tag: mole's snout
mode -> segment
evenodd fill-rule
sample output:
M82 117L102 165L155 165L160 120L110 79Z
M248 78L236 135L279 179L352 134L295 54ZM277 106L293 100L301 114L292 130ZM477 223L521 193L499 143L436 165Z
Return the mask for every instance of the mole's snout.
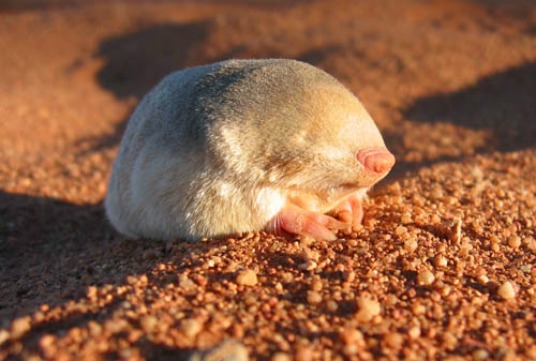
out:
M368 170L377 173L384 173L388 171L392 168L395 163L395 158L393 154L383 147L373 147L360 150L357 154L357 160Z

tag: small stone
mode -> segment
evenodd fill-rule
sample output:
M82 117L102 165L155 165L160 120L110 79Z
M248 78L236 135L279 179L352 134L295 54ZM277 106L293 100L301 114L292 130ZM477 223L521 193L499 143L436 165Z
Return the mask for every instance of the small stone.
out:
M202 352L200 351L195 352L186 360L191 361L249 361L248 350L240 343L231 339L230 341L225 341L219 344L214 347Z
M151 332L155 329L158 324L158 320L156 317L152 316L145 316L140 320L140 324L144 331L147 332Z
M359 354L360 349L357 345L353 344L348 344L343 347L343 353L347 356L352 356L357 354L358 352Z
M404 246L403 246L405 251L411 254L412 253L418 248L418 244L415 240L411 239L404 242Z
M323 286L323 284L320 278L314 278L311 283L311 290L314 291L318 292L322 290Z
M440 268L446 267L448 264L448 260L445 256L441 255L436 255L438 256L434 257L434 266Z
M433 188L430 194L431 198L435 200L439 200L443 198L444 194L443 190L438 186L437 186Z
M477 276L477 279L481 285L487 285L489 281L490 281L488 276L484 274Z
M187 319L181 322L181 328L187 336L192 337L192 338L196 336L202 330L203 324L200 320L193 318L191 319Z
M355 271L347 271L349 272L344 272L343 276L345 281L348 282L353 282L355 280L356 276L356 275Z
M406 212L402 214L401 219L401 223L405 225L409 224L413 222L413 219L411 213L407 212Z
M310 271L316 269L318 265L315 261L311 260L307 260L307 261L298 265L298 268L302 270L306 270Z
M407 228L402 226L398 226L395 230L395 234L398 236L401 236L407 233Z
M408 334L411 339L415 339L414 340L419 338L421 334L421 330L420 327L416 326L412 326L408 331Z
M337 302L333 300L329 300L326 304L327 309L331 312L336 312L338 309L338 304Z
M300 346L302 347L298 347L294 360L297 361L312 361L313 359L313 350L311 347L307 346Z
M520 237L516 235L513 235L508 238L508 244L510 248L516 249L520 247L521 243L521 239Z
M497 293L502 299L507 300L512 299L516 297L516 291L512 282L510 281L506 281L498 288Z
M386 345L391 348L395 349L399 349L402 345L404 341L404 339L402 335L398 333L394 332L391 332L386 335L384 340Z
M180 274L178 278L179 278L179 286L182 288L186 288L184 289L190 288L195 286L195 283L185 274Z
M455 218L453 221L453 225L451 230L450 239L454 244L459 244L462 238L462 220L459 218Z
M534 239L535 238L529 237L525 239L524 239L523 243L526 244L527 248L533 253L536 254L536 240Z
M255 271L251 270L244 270L238 274L236 281L239 285L248 286L254 286L258 283L257 274Z
M419 285L423 285L427 286L431 285L434 282L435 278L434 274L428 270L424 270L420 272L419 272L417 277L417 281Z
M22 336L28 331L30 330L31 326L31 320L30 316L26 316L19 318L14 321L13 322L11 326L11 337L15 339L16 339Z
M88 287L86 293L87 293L87 297L92 300L96 300L97 299L98 291L97 287L93 286L89 286L91 287Z
M290 361L293 359L287 353L281 352L277 352L272 356L271 361Z
M0 329L0 346L4 343L9 339L10 335L9 331L8 331L4 329Z
M339 336L343 343L346 344L356 344L363 345L364 343L364 337L361 331L358 330L353 328L347 328L341 331Z
M56 341L56 337L50 334L45 334L47 335L42 336L40 340L39 339L39 344L41 348L48 348Z
M89 334L92 336L97 336L101 334L102 332L102 326L98 323L95 321L91 320L90 322L89 320L87 327L88 325Z
M460 256L464 256L463 257L470 255L473 248L474 248L472 244L466 240L464 240L460 246L459 252Z
M483 349L476 349L472 354L474 360L477 361L481 361L488 360L490 356L489 352Z
M439 215L435 214L433 214L430 219L430 222L433 224L440 224L441 220L441 217Z
M357 299L358 311L356 317L358 320L364 322L368 322L381 313L381 307L380 303L374 300L370 299L366 297L361 297Z
M321 302L322 302L322 297L320 293L313 291L308 291L307 294L307 302L311 304L317 304Z

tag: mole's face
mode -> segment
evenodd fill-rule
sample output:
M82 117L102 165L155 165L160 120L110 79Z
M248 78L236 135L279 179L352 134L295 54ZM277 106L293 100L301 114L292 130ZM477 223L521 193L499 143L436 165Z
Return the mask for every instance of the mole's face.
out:
M284 187L314 195L326 203L358 190L366 190L386 176L395 163L395 158L387 148L379 131L371 117L355 96L342 87L334 88L311 89L298 104L302 105L294 115L295 122L280 122L278 129L287 128L287 133L259 149L259 154L266 154L266 149L271 145L278 144L273 154L281 154L280 158L287 161L272 160L269 168L279 172L273 179L281 179ZM277 132L265 130L264 134L277 134Z
M387 148L379 131L371 117L356 99L352 98L345 102L346 107L336 106L330 109L324 117L331 118L329 129L323 131L324 137L316 137L316 144L314 152L316 153L318 162L311 168L315 168L324 173L325 184L333 188L361 189L370 187L386 176L395 163L395 157Z

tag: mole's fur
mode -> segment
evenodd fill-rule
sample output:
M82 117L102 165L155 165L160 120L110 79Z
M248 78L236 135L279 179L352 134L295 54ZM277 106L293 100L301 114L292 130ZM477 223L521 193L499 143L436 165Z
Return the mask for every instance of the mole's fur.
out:
M317 238L332 238L325 230L317 232L303 226L303 222L319 222L327 228L341 228L340 220L353 224L352 218L336 217L340 211L356 209L338 205L349 196L358 203L371 186L386 175L395 158L389 153L375 124L357 98L334 78L318 68L295 60L269 59L265 60L232 60L175 72L167 76L142 100L129 121L114 165L105 202L107 216L118 231L130 237L167 240L174 238L189 240L263 229L284 233L305 233ZM335 217L325 216L319 221L320 214L329 213Z

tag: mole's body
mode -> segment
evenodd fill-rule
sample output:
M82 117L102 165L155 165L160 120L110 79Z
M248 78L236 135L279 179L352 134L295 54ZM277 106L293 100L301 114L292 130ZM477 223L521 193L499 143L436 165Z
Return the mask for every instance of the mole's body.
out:
M362 214L361 199L372 185L385 176L394 163L394 157L389 153L375 124L355 96L328 74L312 66L297 61L272 59L228 61L184 70L170 74L144 98L129 121L113 170L105 203L108 217L119 232L131 237L158 239L195 239L263 229L277 233L304 234L319 239L334 239L333 230L361 222Z

